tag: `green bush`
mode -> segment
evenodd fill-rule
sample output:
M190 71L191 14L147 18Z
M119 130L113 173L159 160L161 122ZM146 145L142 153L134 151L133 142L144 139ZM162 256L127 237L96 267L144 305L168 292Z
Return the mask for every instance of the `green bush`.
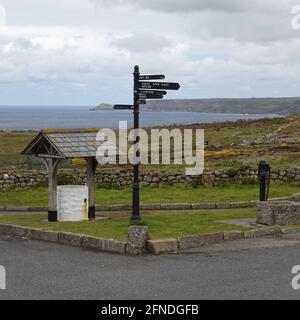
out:
M59 174L58 177L58 185L73 185L74 183L74 181L72 177L70 176L68 176L64 174Z
M202 177L198 177L198 178L192 180L191 184L192 188L197 188L201 186L202 184Z
M235 169L232 168L228 169L226 173L227 173L228 177L232 179L236 177L238 173L239 172Z

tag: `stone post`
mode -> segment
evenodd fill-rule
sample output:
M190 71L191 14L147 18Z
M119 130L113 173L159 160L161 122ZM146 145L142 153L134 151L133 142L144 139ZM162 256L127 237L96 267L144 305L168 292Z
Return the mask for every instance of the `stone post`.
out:
M141 255L146 253L147 251L148 232L148 227L146 226L134 225L129 227L128 234L128 242L127 246L126 253L130 255Z

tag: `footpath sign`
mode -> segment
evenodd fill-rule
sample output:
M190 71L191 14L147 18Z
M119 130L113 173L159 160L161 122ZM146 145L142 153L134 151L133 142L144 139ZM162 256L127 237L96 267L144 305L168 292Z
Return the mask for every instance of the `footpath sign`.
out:
M133 105L115 105L113 109L120 110L133 110L134 118L134 129L139 129L139 104L146 104L146 101L150 99L163 99L167 94L167 90L178 90L180 87L179 83L167 82L157 82L153 80L164 80L166 75L141 75L140 73L139 66L135 66L133 76L134 74L134 80ZM131 220L140 220L140 196L139 173L139 164L135 164L133 171L133 184L132 207L132 215ZM135 146L138 142L140 137L135 137ZM136 153L139 154L139 150L137 148Z

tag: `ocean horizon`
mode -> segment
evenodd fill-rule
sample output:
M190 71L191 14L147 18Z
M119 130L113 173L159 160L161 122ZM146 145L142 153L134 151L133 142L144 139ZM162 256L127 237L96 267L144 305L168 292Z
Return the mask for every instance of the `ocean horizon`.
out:
M0 106L0 130L25 131L31 130L36 131L46 128L60 129L65 128L67 129L72 128L118 128L119 121L128 121L128 128L133 127L133 120L132 111L112 110L104 110L90 111L91 106ZM154 111L140 112L140 127L171 125L175 124L179 125L186 124L207 123L225 121L232 121L252 119L259 119L269 117L276 117L279 115L267 114L240 114L218 113L200 113L196 112L160 111L158 112Z

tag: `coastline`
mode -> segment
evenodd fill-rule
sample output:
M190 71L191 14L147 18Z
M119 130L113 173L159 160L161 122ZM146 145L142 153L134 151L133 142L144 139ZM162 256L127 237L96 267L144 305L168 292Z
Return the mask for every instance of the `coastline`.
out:
M25 107L21 108L8 107L4 108L0 108L0 129L12 131L38 131L45 128L65 129L76 128L118 128L120 121L127 121L130 128L133 124L132 112L115 110L100 110L97 112L89 112L88 107L76 108L37 108ZM141 127L147 127L154 126L185 125L199 123L206 123L230 121L266 118L278 117L277 115L259 114L215 113L208 113L185 111L145 111L141 110Z

